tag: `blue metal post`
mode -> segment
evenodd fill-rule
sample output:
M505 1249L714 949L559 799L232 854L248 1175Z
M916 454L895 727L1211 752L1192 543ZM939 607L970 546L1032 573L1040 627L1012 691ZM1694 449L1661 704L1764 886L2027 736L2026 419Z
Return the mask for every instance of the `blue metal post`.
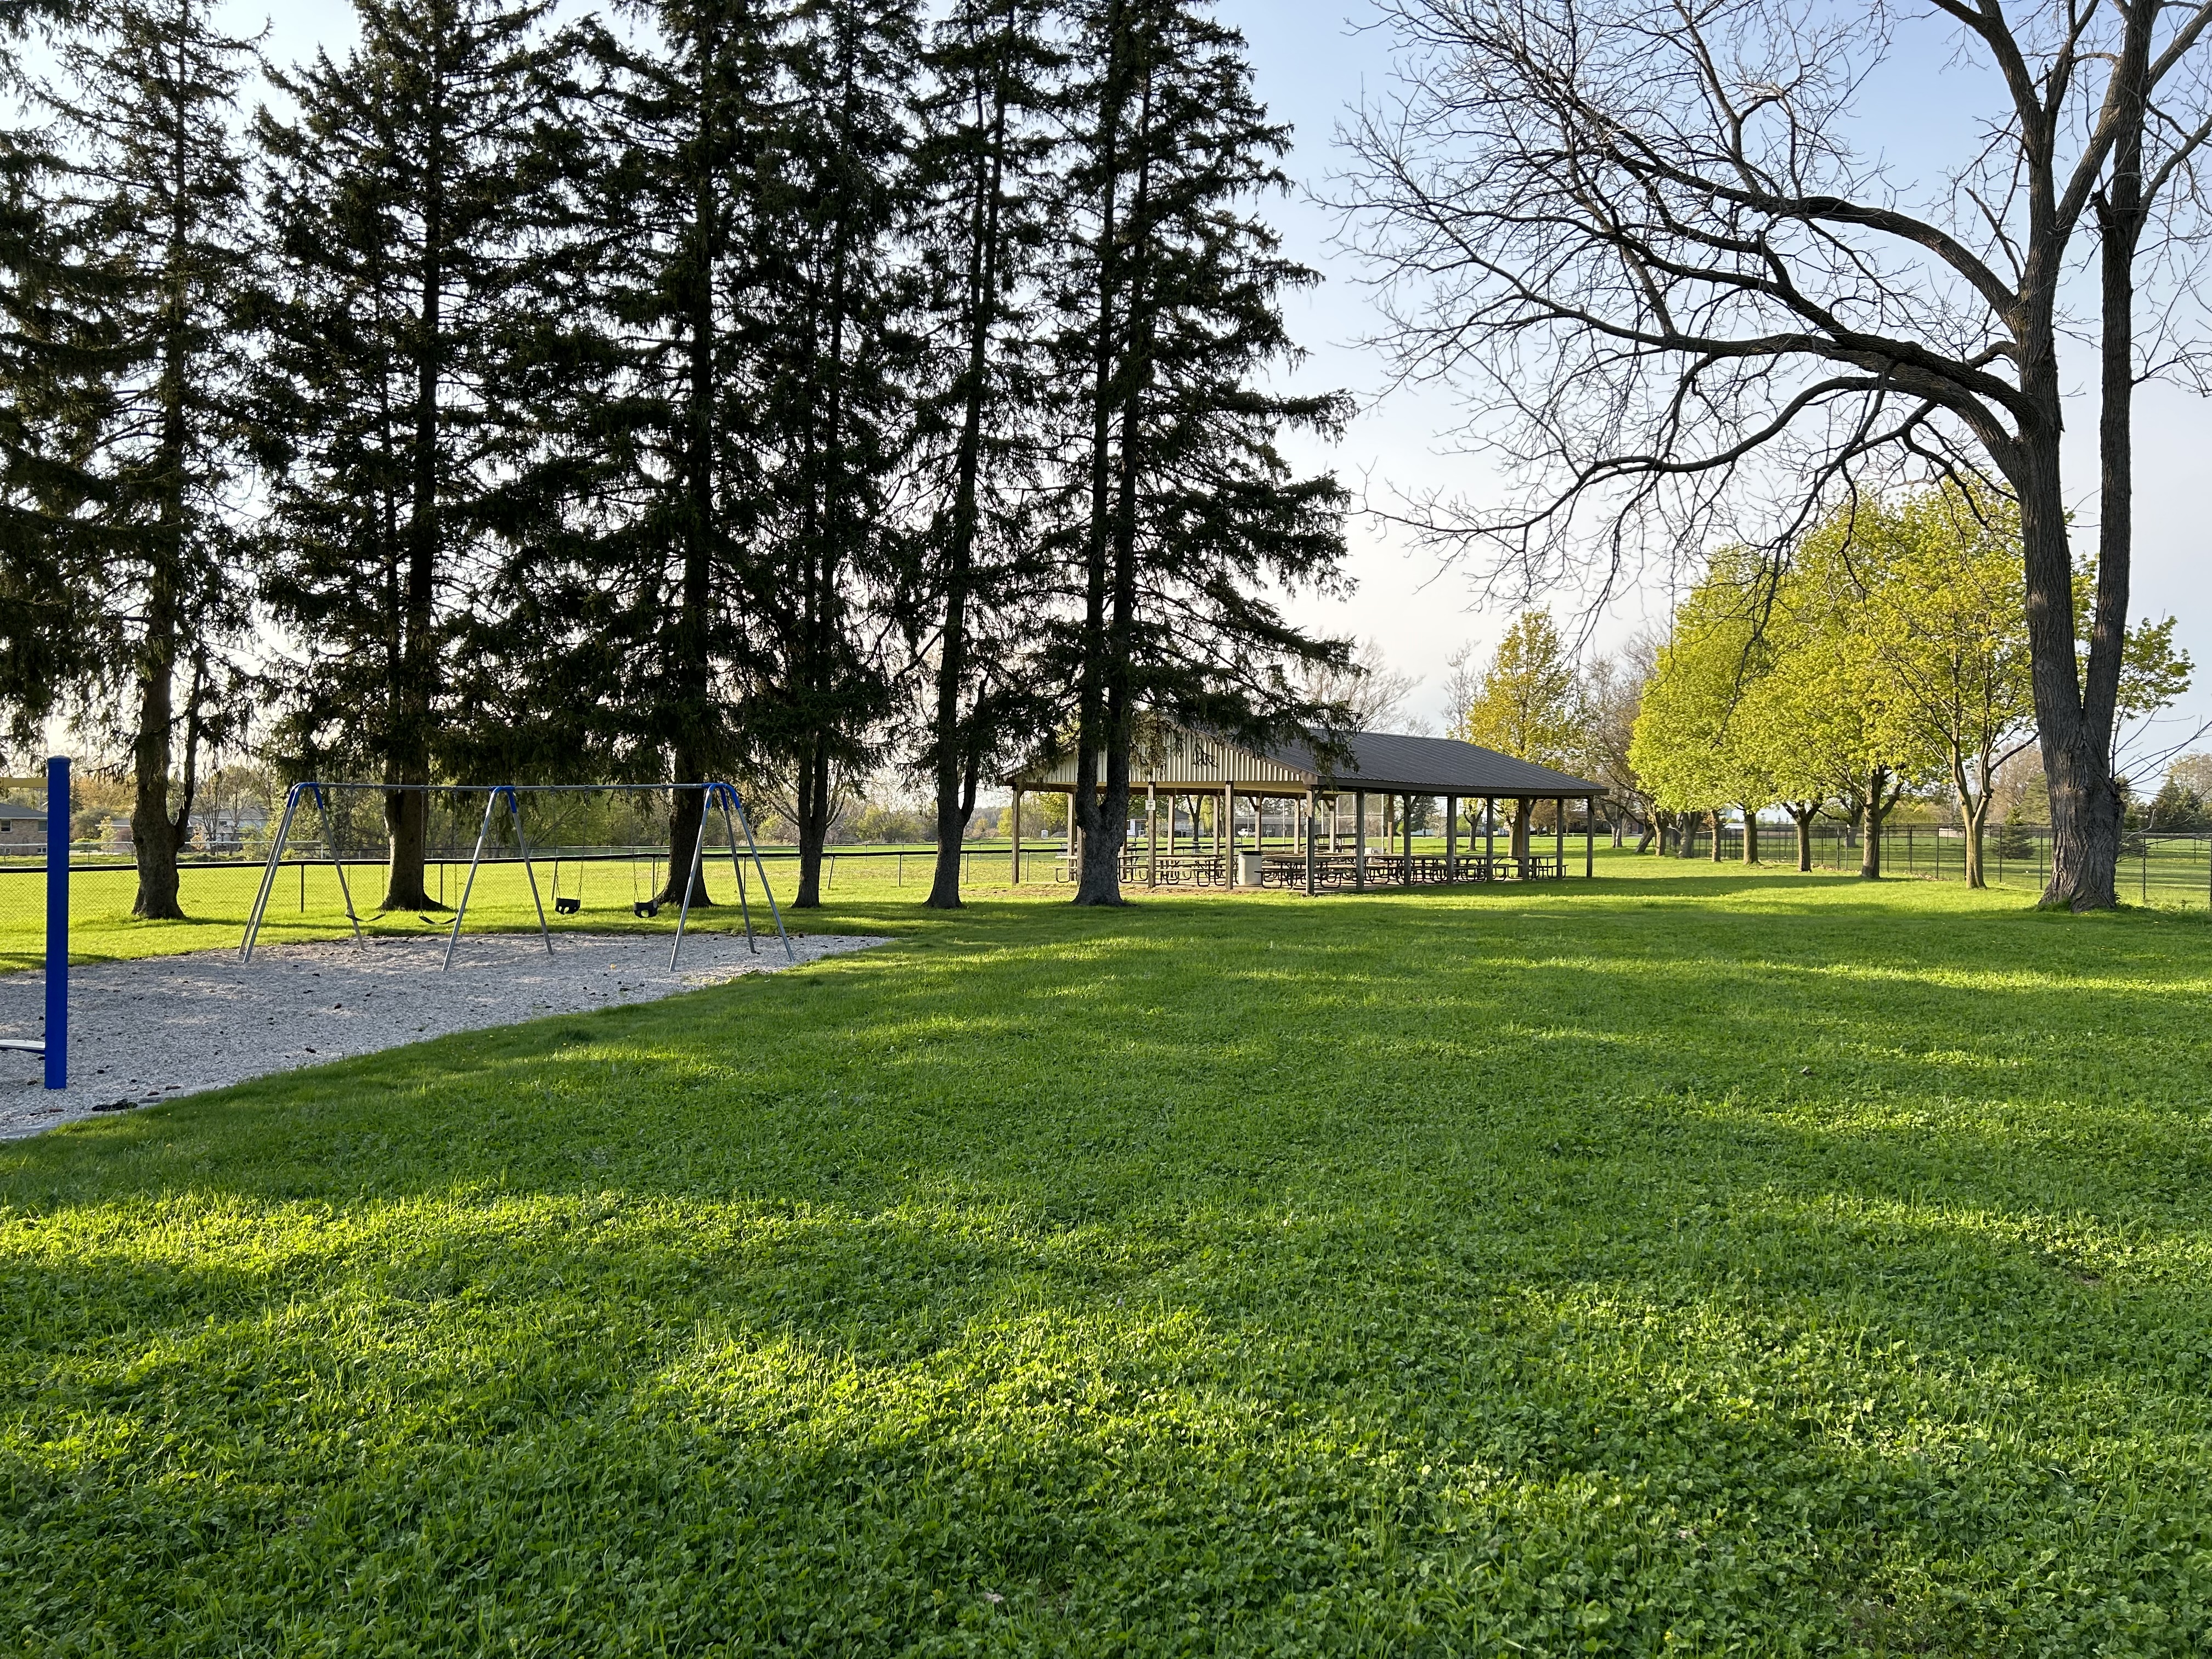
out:
M47 943L44 1044L44 1084L47 1090L63 1090L67 1083L69 908L70 848L70 761L65 757L52 757L47 762Z

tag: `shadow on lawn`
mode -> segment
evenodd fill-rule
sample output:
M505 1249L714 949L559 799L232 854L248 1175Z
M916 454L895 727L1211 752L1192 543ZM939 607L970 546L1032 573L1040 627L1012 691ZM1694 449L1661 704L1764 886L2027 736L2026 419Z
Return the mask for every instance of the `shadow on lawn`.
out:
M1715 1632L1848 1632L1878 1611L1897 1640L1970 1650L2083 1596L2184 1605L2194 1567L2139 1547L2151 1517L2191 1512L2212 1319L2201 1268L2208 1213L2191 1042L2154 993L2202 978L2196 942L2158 971L2081 960L2081 939L1980 915L1885 915L1878 963L1771 916L1614 908L1601 933L1566 898L1499 908L1160 902L1107 919L984 907L908 945L651 1006L446 1042L0 1150L17 1416L112 1452L95 1490L39 1478L37 1503L101 1534L57 1580L69 1605L122 1607L178 1559L354 1616L451 1624L567 1584L562 1607L734 1642L880 1630L890 1639L978 1617L1166 1644L1191 1621L1269 1639L1315 1630L1648 1650L1692 1616ZM241 1534L206 1520L224 1478L275 1507ZM171 1451L129 1450L157 1419Z

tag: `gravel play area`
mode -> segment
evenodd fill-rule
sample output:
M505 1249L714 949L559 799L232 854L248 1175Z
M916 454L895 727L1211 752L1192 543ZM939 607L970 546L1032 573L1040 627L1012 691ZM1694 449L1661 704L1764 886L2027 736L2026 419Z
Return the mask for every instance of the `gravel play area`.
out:
M30 1134L64 1121L448 1034L663 998L750 973L792 965L772 935L752 954L743 937L707 933L686 937L678 970L670 973L667 935L556 934L553 956L534 933L465 936L450 971L441 972L442 937L261 945L247 965L231 950L79 967L71 971L70 1087L52 1093L40 1087L40 1060L30 1054L0 1050L0 1139ZM36 1038L41 1030L42 975L0 975L0 1036ZM793 936L799 963L885 942L871 936Z

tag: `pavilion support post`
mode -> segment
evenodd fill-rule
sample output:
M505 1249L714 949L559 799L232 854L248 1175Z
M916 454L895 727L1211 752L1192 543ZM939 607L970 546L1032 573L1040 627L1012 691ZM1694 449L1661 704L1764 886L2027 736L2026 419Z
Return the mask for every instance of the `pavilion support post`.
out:
M1445 799L1446 837L1446 882L1449 883L1456 880L1457 811L1458 797L1448 795Z
M1233 890L1235 873L1235 796L1233 784L1225 784L1223 788L1217 810L1217 844L1220 857L1220 882L1224 890Z
M1011 884L1019 886L1022 877L1022 792L1018 789L1012 793L1011 805Z
M1316 885L1315 817L1318 801L1313 792L1309 792L1304 800L1302 842L1304 864L1304 893L1309 897L1315 896Z
M1065 836L1065 850L1069 879L1073 882L1079 878L1079 837L1077 822L1075 791L1071 787L1067 793L1067 817Z
M1585 879L1594 878L1594 842L1595 797L1586 798L1584 847L1585 857Z
M1485 836L1486 879L1494 879L1496 815L1494 797L1486 797L1485 800Z
M1409 793L1402 797L1401 825L1402 864L1401 868L1402 885L1410 889L1414 884L1413 843L1413 795Z
M1560 875L1564 878L1565 832L1565 798L1555 799L1555 858Z
M1354 841L1355 889L1364 892L1366 884L1366 797L1364 792L1354 792L1355 835Z
M1159 850L1158 841L1158 803L1156 784L1148 781L1146 787L1147 873L1147 888L1157 889L1158 884Z

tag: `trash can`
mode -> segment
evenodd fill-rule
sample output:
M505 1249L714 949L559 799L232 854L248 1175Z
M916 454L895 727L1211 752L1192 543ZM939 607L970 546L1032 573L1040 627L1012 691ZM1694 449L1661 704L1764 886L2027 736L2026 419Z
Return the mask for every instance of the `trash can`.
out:
M1242 887L1260 887L1262 884L1263 857L1259 852L1239 851L1236 856L1236 884Z

